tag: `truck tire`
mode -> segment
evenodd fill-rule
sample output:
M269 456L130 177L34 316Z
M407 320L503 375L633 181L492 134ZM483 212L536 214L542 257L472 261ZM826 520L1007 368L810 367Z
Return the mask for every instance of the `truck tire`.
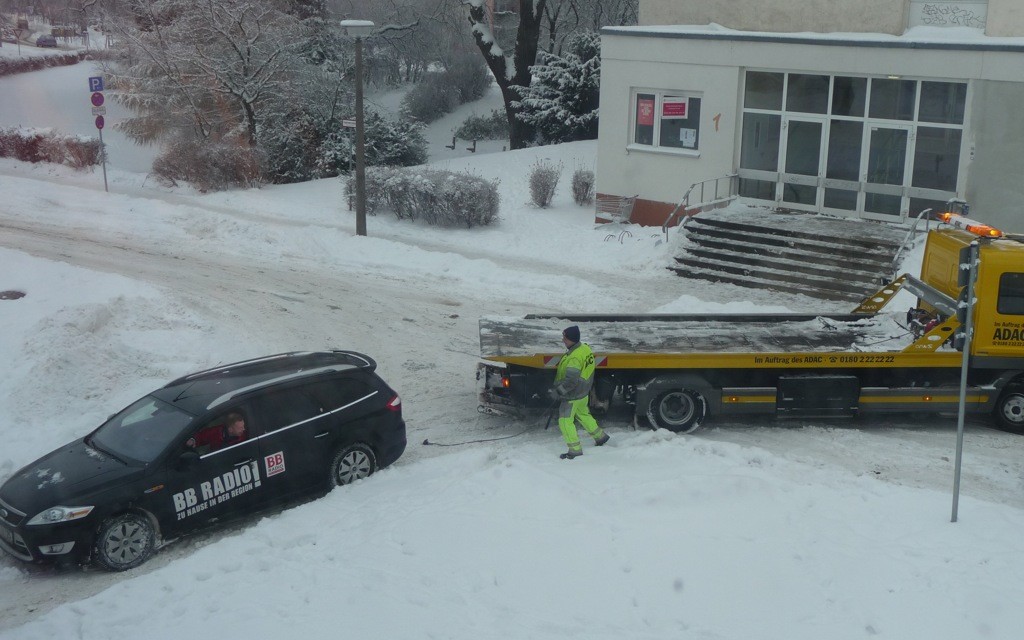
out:
M707 410L707 404L703 395L696 391L688 389L672 389L661 392L650 403L647 410L647 416L652 426L669 430L678 433L690 433L696 430L704 420Z
M1001 396L996 405L994 413L997 423L1002 427L1008 430L1018 432L1024 432L1024 386L1016 385L1007 388Z

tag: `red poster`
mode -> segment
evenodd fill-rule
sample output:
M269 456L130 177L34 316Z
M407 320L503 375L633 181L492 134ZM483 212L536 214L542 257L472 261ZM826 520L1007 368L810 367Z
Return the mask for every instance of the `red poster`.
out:
M654 126L654 115L655 103L654 99L637 98L637 125L642 126Z
M668 118L686 118L687 114L688 98L672 97L666 96L663 100L663 117Z

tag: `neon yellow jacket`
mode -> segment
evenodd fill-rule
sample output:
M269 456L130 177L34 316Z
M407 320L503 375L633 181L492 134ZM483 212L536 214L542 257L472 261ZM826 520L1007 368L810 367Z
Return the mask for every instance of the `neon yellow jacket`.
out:
M560 360L556 372L554 389L562 399L573 400L584 398L589 394L593 381L593 376L595 369L595 359L591 348L586 343L580 342L570 347Z

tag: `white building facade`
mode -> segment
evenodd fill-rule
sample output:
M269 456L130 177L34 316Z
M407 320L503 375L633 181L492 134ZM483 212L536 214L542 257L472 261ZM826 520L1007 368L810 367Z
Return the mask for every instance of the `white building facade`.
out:
M638 196L632 218L643 224L661 225L692 184L732 175L740 198L751 203L858 218L900 221L954 198L968 201L972 216L1009 231L1024 233L1024 2L1013 0L958 2L923 2L916 0L867 0L855 3L841 0L721 0L702 4L660 0L641 0L640 27L604 28L597 189L602 196Z

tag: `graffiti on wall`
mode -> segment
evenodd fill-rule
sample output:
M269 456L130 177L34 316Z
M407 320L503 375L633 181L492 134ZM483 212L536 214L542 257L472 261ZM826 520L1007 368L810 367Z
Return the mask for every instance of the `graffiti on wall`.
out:
M986 27L987 11L987 4L975 2L916 2L912 3L912 13L911 26L917 25L947 27L963 27L982 28Z

